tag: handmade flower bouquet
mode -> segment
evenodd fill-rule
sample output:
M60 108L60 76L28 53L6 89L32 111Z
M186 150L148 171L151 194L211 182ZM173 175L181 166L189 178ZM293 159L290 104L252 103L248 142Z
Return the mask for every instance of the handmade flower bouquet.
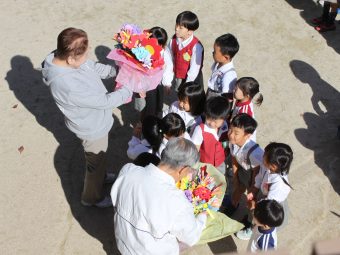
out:
M164 60L161 54L162 48L158 43L157 38L150 38L151 34L144 30L133 24L124 24L118 33L115 34L113 39L118 42L114 49L108 54L107 58L115 60L119 68L119 71L116 80L118 89L123 85L128 87L133 91L137 93L155 89L162 79Z
M210 215L210 210L217 211L221 204L221 202L217 195L219 195L222 193L220 189L221 184L217 184L214 178L210 176L207 170L207 165L203 165L198 171L197 175L193 176L188 176L184 178L177 183L177 187L182 190L183 190L185 194L188 199L193 205L194 213L196 215L206 210Z
M197 175L191 177L189 176L184 178L179 182L177 183L177 187L184 191L188 199L192 204L194 208L193 212L196 216L199 212L207 211L209 216L207 219L206 226L202 233L199 242L196 244L204 244L218 240L230 235L238 231L244 227L244 225L230 218L224 214L218 211L226 189L226 181L224 175L218 171L215 167L209 164L199 163L196 169L199 169Z

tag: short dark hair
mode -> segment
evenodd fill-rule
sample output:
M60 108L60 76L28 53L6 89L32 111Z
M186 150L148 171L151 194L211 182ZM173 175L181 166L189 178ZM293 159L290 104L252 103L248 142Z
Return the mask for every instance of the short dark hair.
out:
M156 38L158 42L158 44L164 48L166 45L168 38L168 36L166 30L160 27L154 27L149 30L149 31L152 35L151 36L152 38Z
M160 158L158 157L154 154L146 152L144 152L137 156L137 157L133 162L135 165L144 167L150 164L151 163L156 166L160 163Z
M221 52L223 55L227 55L231 57L232 58L236 55L239 50L239 44L237 40L233 35L228 33L220 36L215 40L215 44L220 47Z
M66 60L69 56L76 57L83 55L86 51L88 47L88 38L86 32L80 29L79 29L71 27L65 29L58 35L57 42L57 48L55 52L55 56L59 58L59 59Z
M254 216L260 224L266 225L270 227L276 227L280 226L283 222L284 218L284 210L281 204L274 200L265 200L267 199L257 202L254 211Z
M178 89L178 99L181 101L188 100L190 107L190 113L194 116L200 115L203 113L206 97L206 95L203 86L195 82L187 82L182 84L181 84Z
M184 121L179 114L175 113L170 113L163 117L163 118L161 122L162 128L162 132L169 137L178 137L182 135L185 131L185 125Z
M255 119L254 119L249 115L245 113L240 113L233 118L231 122L231 126L243 129L245 133L249 134L253 134L257 127L257 123Z
M197 15L190 11L185 11L181 13L176 17L176 25L182 26L188 29L189 30L194 31L198 29L199 27L199 21Z
M231 105L230 103L225 97L221 96L214 96L207 100L204 112L205 118L214 119L214 120L219 119L225 119L227 118L229 114L231 109Z
M268 163L276 165L281 175L289 174L289 170L293 159L293 152L290 146L286 144L282 143L271 142L265 147L264 152L266 159Z
M238 79L236 83L236 87L238 87L242 92L245 96L249 96L252 100L254 97L254 96L258 94L258 96L255 103L260 106L263 100L263 96L260 92L259 88L259 84L257 80L255 78L251 77L243 77L239 79Z

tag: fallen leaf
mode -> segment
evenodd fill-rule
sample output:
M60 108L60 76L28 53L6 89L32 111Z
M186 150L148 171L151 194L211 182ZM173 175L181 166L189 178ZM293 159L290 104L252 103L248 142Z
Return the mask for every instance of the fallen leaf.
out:
M11 107L13 108L17 108L18 104L16 104Z
M18 148L19 153L21 154L23 152L24 148L25 147L21 146Z

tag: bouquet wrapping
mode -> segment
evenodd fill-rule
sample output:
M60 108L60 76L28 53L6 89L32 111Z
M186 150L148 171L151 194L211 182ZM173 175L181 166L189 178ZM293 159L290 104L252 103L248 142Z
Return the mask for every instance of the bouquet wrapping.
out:
M164 60L161 53L162 49L156 38L150 38L151 34L146 31L144 31L134 24L124 24L118 33L114 34L114 40L118 42L114 49L106 57L115 61L120 69L116 78L117 88L121 87L123 85L137 93L144 92L155 89L162 79Z

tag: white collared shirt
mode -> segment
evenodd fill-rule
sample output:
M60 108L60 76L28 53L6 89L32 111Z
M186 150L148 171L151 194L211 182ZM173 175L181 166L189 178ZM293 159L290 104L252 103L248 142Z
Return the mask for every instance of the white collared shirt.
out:
M247 162L247 155L249 150L257 143L250 139L248 139L241 148L238 145L234 144L229 144L230 150L231 155L235 158L240 166L246 170L247 170L251 169ZM263 155L264 153L262 148L258 147L249 155L249 158L252 168L254 168L261 165L263 161Z
M259 173L256 175L255 180L255 187L261 190L262 194L268 199L273 199L280 203L282 203L287 199L288 195L290 192L290 187L286 184L284 183L283 178L289 183L288 181L288 177L287 175L283 175L282 177L278 174L276 173L271 173L262 163Z
M127 155L130 159L135 160L140 154L145 152L152 153L152 149L151 146L146 139L142 139L142 140L134 136L133 135L131 139L128 143L128 146Z
M224 121L224 122L217 132L216 133L216 129L213 129L208 126L205 123L204 126L204 131L212 134L215 138L218 141L222 134L228 131L228 126L226 121ZM195 128L191 138L192 142L197 146L201 146L203 142L203 132L200 125L197 125Z
M201 68L202 61L203 55L203 47L200 43L196 43L193 48L192 51L192 55L190 61L190 67L187 73L187 77L186 82L194 81L197 77ZM182 49L185 47L193 40L194 35L191 35L189 38L183 41L181 39L177 38L176 37L176 42L180 51ZM172 54L173 59L174 59L173 52L171 47L172 43L171 39L168 45L168 46Z
M162 52L162 55L164 59L163 74L162 81L162 85L165 86L170 87L172 83L174 76L173 65L173 61L171 53L169 48L167 47L165 47Z
M212 73L208 81L208 88L209 88L220 93L233 93L237 79L237 75L235 70L234 68L233 61L230 62L218 68L219 64L215 62L211 67Z
M178 240L190 246L194 245L199 239L202 231L205 227L206 215L200 214L195 218L192 205L187 199L184 193L176 187L175 180L168 174L152 164L150 164L144 168L130 163L124 166L121 171L111 190L111 197L115 210L114 221L115 235L118 249L123 255L128 254L165 254L172 255L179 254Z

